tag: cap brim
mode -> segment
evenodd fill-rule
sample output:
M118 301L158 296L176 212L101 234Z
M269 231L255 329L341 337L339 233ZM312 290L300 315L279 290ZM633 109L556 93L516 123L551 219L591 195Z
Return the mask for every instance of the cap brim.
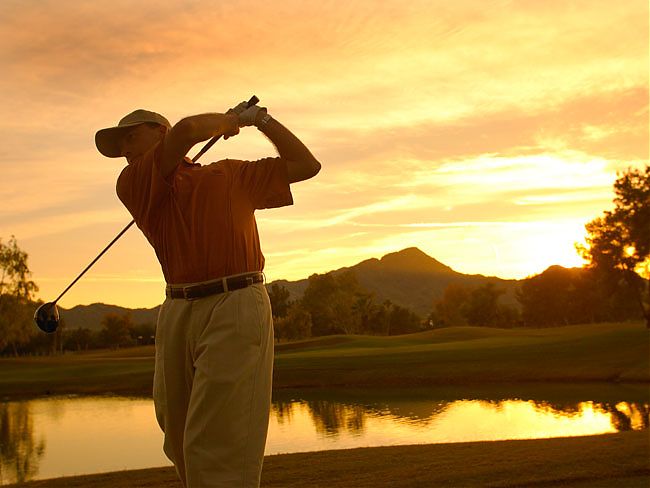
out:
M100 153L105 156L111 158L117 158L122 156L120 148L120 142L125 133L132 127L143 124L145 122L135 122L135 123L108 128L99 130L95 135L95 144Z

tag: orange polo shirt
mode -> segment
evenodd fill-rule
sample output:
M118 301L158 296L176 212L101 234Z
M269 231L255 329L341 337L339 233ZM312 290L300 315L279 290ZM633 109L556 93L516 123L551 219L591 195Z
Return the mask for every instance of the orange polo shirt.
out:
M139 159L130 164L121 172L117 182L117 194L155 250L167 283L176 284L199 282L236 274L263 270L264 264L254 213L255 209L272 208L291 205L293 201L288 181L286 162L280 158L268 158L255 161L224 160L203 166L186 158L167 179L160 172L163 145L161 141Z

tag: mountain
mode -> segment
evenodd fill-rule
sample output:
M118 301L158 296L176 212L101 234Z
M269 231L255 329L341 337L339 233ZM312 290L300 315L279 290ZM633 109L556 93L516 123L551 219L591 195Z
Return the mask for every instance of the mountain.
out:
M365 260L353 266L341 268L330 272L336 274L351 270L355 273L360 284L369 291L374 293L377 301L389 300L394 303L410 309L424 318L432 311L433 303L441 298L446 287L453 283L471 287L492 283L506 292L502 297L502 303L519 307L514 295L519 282L515 280L508 280L480 275L469 275L457 272L448 266L429 256L418 248L412 247L401 251L388 254L379 259L373 258ZM86 327L95 330L100 329L103 317L108 313L124 314L129 311L135 324L156 322L159 307L148 309L131 309L100 303L74 307L68 310L60 309L63 318L68 328ZM284 286L289 291L292 300L298 299L302 296L308 285L308 278L296 281L276 280L266 285L270 288L273 284Z
M149 309L144 308L132 309L101 303L95 303L90 305L79 305L67 310L59 307L60 316L64 320L66 329L87 328L93 330L97 330L101 329L101 323L106 314L113 313L122 315L126 313L130 313L132 319L135 324L143 324L148 323L155 324L160 306Z
M477 287L491 282L506 292L502 297L502 303L510 305L518 306L515 296L515 291L518 285L518 280L505 280L495 277L488 277L481 275L469 275L457 272L448 266L429 256L418 248L412 247L398 252L387 254L380 259L372 258L361 262L353 266L331 271L336 274L349 270L354 271L361 286L374 294L379 302L387 300L410 309L424 318L431 312L434 302L440 299L449 283L459 284L469 287ZM307 287L308 279L296 281L278 280L269 284L277 283L288 289L293 300L299 298Z

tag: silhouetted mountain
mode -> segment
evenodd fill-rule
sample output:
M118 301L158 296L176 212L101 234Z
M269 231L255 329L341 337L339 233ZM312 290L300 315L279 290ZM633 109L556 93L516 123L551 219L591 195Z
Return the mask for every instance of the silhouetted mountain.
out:
M502 298L503 303L518 306L514 293L519 281L479 275L469 275L457 272L418 249L413 247L401 251L388 254L379 259L373 258L365 260L353 266L331 271L336 274L348 270L352 270L363 287L374 294L379 303L386 300L410 309L424 318L432 311L434 301L440 300L448 284L455 283L470 287L480 286L486 283L493 283L506 292ZM98 303L85 306L76 306L69 310L60 309L67 328L85 327L96 330L101 328L101 321L107 313L122 313L130 312L134 323L156 323L159 307L148 309L129 309L122 307ZM295 281L277 280L266 285L278 284L288 289L292 300L300 298L307 287L308 279Z
M452 283L459 284L469 287L477 287L487 283L492 283L505 291L502 303L519 307L515 297L515 290L518 284L518 280L505 280L495 277L488 277L481 275L469 275L457 272L418 249L414 247L385 255L381 259L373 258L361 262L353 266L331 271L336 274L350 269L355 273L360 284L369 291L374 293L378 301L389 300L394 303L408 308L423 317L427 316L433 308L433 303L441 298L446 287ZM283 286L289 290L292 300L298 299L304 292L308 284L308 279L296 281L279 280L272 282Z
M132 319L135 324L142 324L147 323L156 324L159 306L149 309L144 308L132 309L101 303L95 303L90 305L79 305L67 310L63 308L59 307L60 315L65 322L66 329L87 328L93 330L97 330L101 329L101 323L104 317L110 313L114 313L122 315L126 313L130 313Z

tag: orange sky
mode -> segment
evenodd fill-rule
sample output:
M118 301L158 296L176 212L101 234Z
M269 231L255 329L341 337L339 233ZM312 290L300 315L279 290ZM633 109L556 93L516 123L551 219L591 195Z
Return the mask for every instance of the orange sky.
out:
M140 107L163 112L173 123L185 115L224 110L256 93L271 114L295 132L324 164L317 178L293 186L295 206L257 212L268 279L298 279L414 245L458 271L517 278L541 272L551 264L581 265L572 245L584 237L584 224L611 206L616 171L648 162L648 2L644 0L608 1L566 0L356 1L213 2L201 0L170 2L92 1L3 1L0 5L0 61L5 75L0 79L0 159L2 166L0 235L5 241L12 233L29 255L29 264L43 300L53 300L131 218L115 196L114 183L125 162L101 157L94 147L95 130L114 124L127 112ZM59 303L64 307L99 301L133 307L157 305L163 298L163 278L152 250L138 230L132 229ZM227 157L253 159L274 154L273 146L253 128L216 145L201 159L205 163Z

